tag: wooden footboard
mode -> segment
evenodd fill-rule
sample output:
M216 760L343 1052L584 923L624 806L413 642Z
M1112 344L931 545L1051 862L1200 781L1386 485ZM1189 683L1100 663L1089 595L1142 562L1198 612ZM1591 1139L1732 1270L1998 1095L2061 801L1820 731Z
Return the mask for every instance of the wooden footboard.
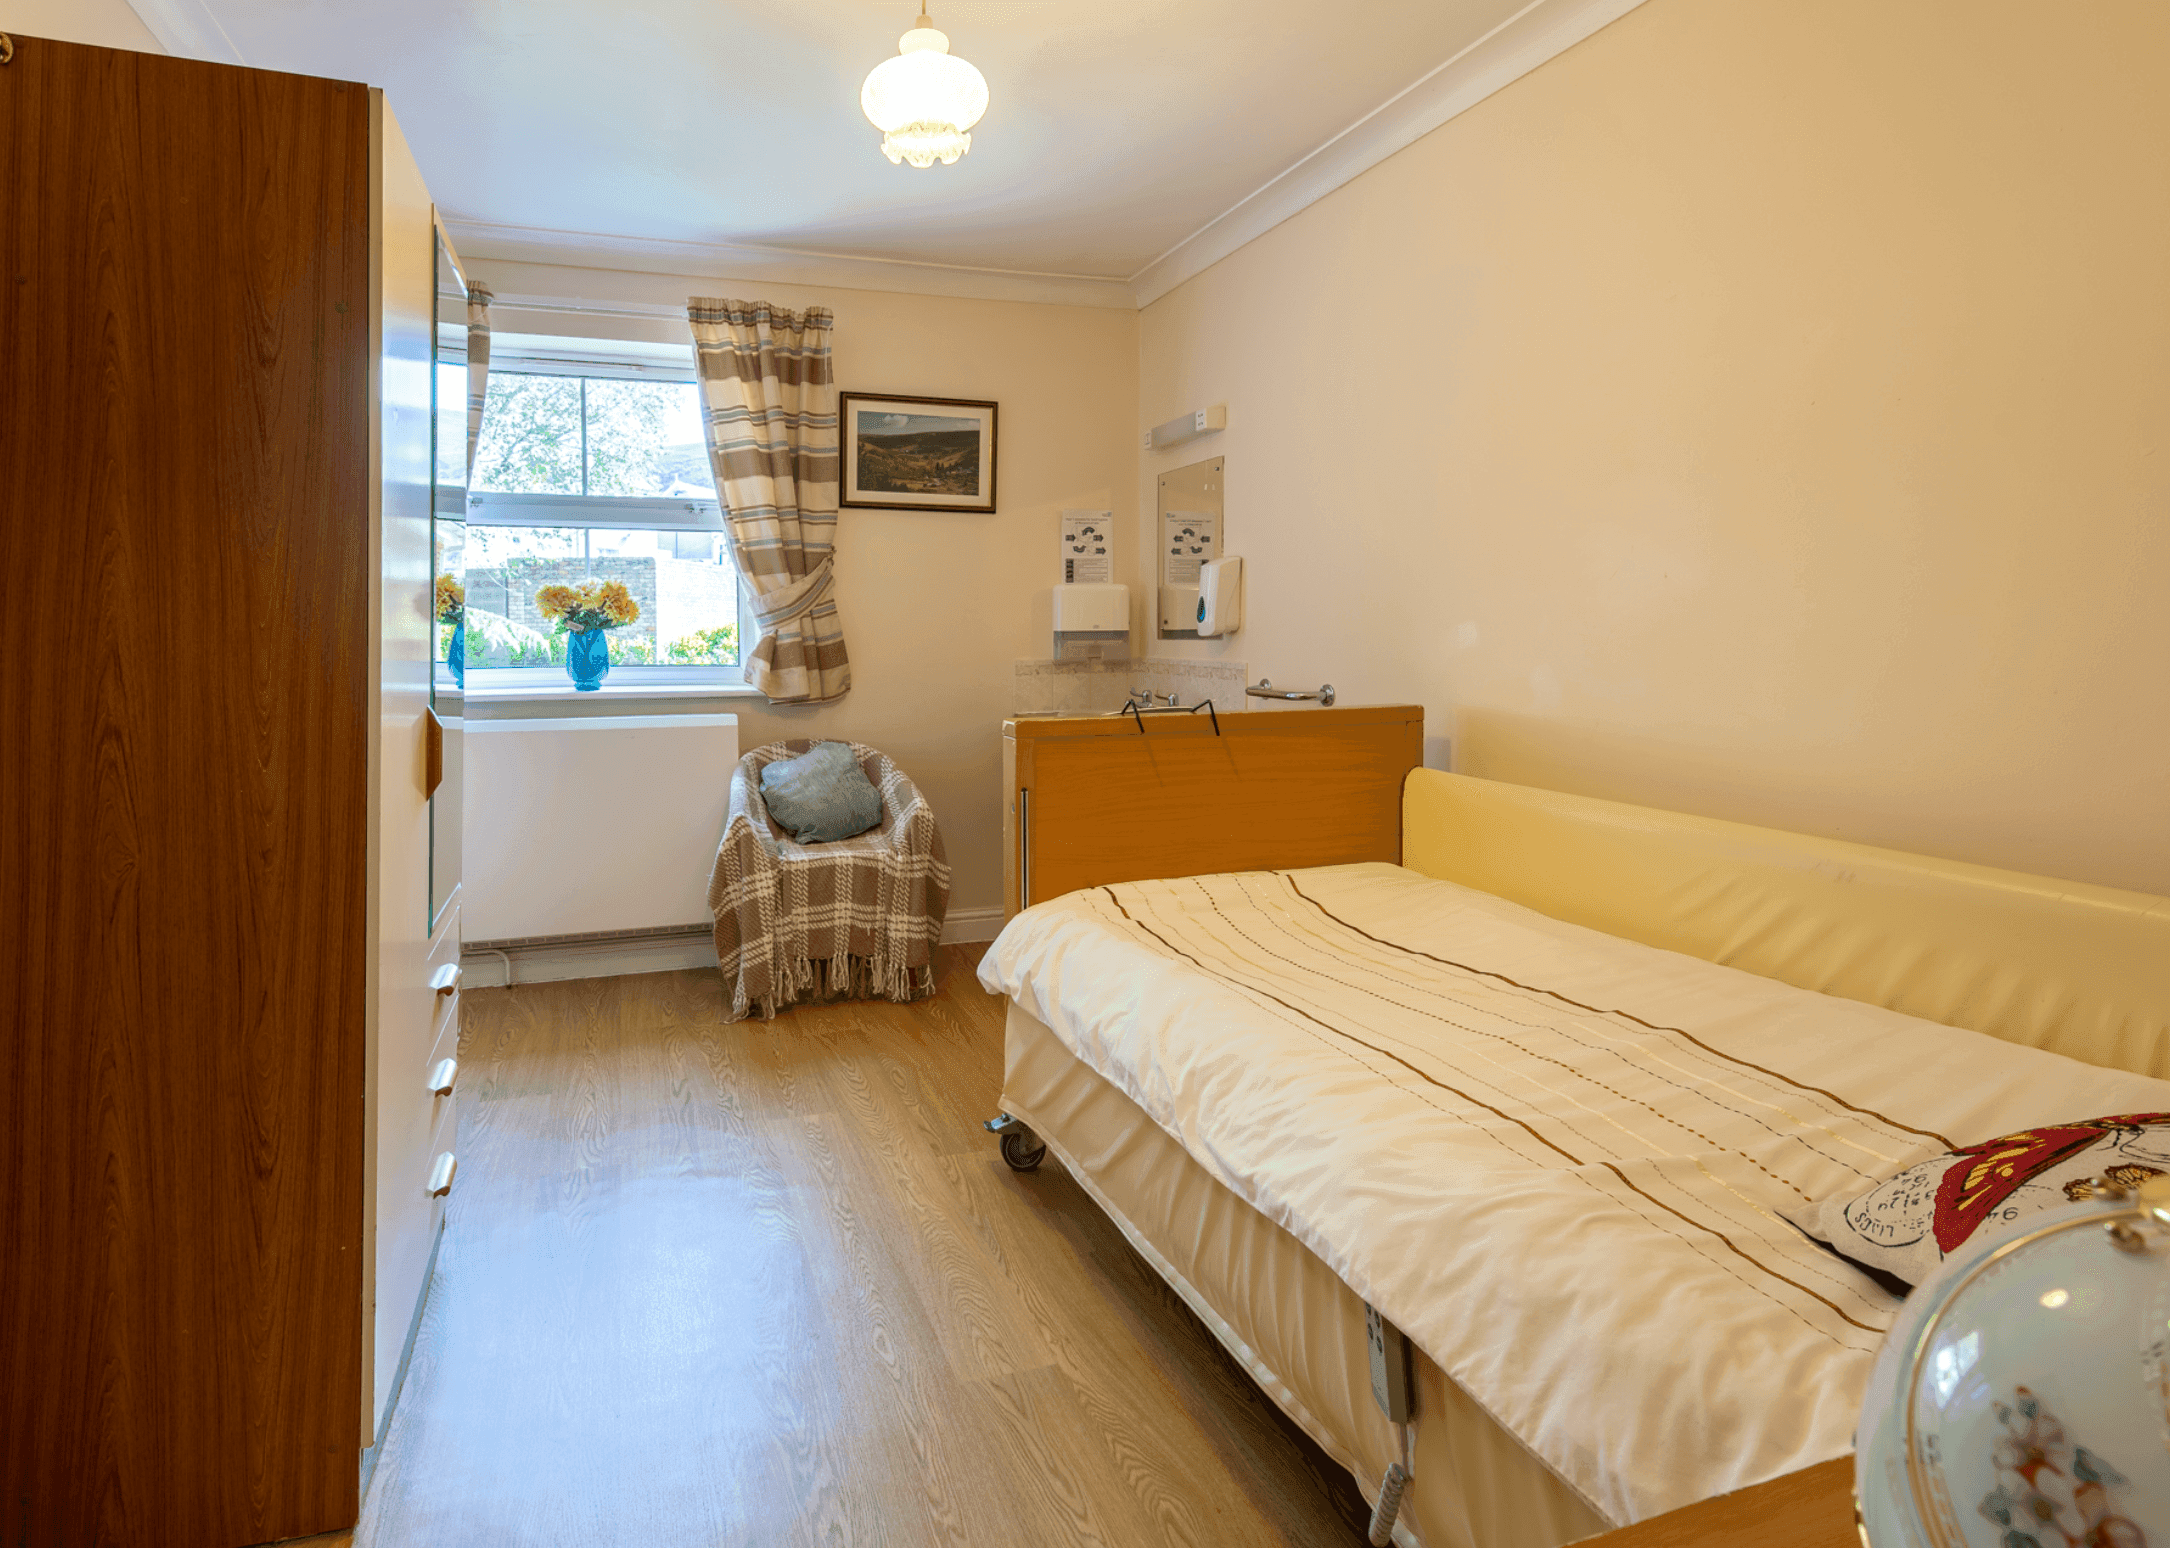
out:
M1224 714L1154 717L1137 718L1033 718L1004 722L1005 915L1071 891L1118 881L1401 859L1402 782L1422 762L1423 710L1419 705Z

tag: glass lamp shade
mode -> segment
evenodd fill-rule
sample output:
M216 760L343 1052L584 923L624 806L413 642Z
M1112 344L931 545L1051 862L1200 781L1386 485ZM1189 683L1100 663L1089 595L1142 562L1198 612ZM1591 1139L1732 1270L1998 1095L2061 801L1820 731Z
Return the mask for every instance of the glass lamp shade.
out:
M893 163L906 162L916 167L927 167L937 160L951 165L970 148L970 129L983 116L989 100L986 82L978 68L950 54L947 36L932 27L919 27L902 35L898 56L881 62L865 79L860 102L868 121L884 132L883 152Z
M2166 1548L2170 1536L2170 1176L2156 1178L2135 1200L2122 1188L1988 1232L1954 1252L1905 1302L1872 1372L1856 1440L1856 1499L1866 1548Z

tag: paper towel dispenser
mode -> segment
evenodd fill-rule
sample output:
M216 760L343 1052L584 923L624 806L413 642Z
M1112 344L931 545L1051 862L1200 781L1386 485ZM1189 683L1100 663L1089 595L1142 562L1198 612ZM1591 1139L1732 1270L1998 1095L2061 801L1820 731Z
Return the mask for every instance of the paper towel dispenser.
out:
M1080 583L1055 586L1053 593L1054 658L1058 660L1124 660L1130 657L1130 628L1128 586L1114 583Z

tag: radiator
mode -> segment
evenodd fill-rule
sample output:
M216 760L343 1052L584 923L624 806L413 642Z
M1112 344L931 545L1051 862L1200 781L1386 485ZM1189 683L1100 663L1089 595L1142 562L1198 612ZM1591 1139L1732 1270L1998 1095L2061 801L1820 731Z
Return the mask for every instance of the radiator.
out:
M736 715L660 715L465 722L462 938L469 942L500 942L708 926L707 884L726 816L730 778L739 754Z

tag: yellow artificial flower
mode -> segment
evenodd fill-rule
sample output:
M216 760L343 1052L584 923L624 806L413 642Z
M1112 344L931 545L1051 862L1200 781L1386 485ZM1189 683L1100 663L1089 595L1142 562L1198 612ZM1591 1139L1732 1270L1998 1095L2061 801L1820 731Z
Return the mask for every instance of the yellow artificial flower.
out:
M640 609L625 585L618 581L606 581L598 587L597 608L614 627L627 624L640 617Z
M536 593L536 605L543 616L574 632L585 632L590 629L618 627L640 618L640 607L622 582L589 580L577 587L558 585L544 587Z

